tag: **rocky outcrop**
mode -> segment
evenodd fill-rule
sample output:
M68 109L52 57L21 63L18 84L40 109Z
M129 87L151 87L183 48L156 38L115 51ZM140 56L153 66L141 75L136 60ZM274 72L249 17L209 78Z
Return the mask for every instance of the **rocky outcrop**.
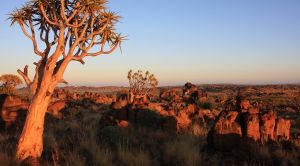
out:
M114 102L111 104L111 108L114 110L121 109L128 105L128 98L126 94L123 94L119 96L116 102Z
M290 141L290 133L291 121L286 119L281 118L277 118L276 114L272 111L268 111L261 114L258 109L251 108L246 112L229 111L225 111L221 112L218 118L216 119L215 124L211 129L209 133L208 142L211 146L217 149L225 149L227 150L231 148L231 141L238 142L242 140L251 140L257 142L259 141L263 144L274 141Z
M265 113L261 116L261 124L260 128L261 138L261 143L266 143L270 141L274 141L275 137L274 136L275 120L276 119L275 115L273 111L269 111Z
M182 99L181 98L178 92L179 91L177 91L173 89L170 89L166 90L162 92L161 92L160 96L160 100L163 102L178 102Z
M17 122L18 119L20 119L24 120L26 115L26 112L29 106L29 102L20 98L21 97L16 96L12 96L4 94L0 96L0 101L1 117L2 121L4 121L6 127L8 127Z
M251 106L250 101L248 100L241 100L241 103L240 101L239 106L242 111L243 112L247 112L247 111Z
M238 146L239 141L242 136L242 132L241 127L236 121L237 115L238 117L238 112L234 111L222 111L216 121L216 122L209 133L208 140L209 145L215 148L215 149L227 151L227 150L231 150Z
M290 135L291 121L286 119L280 118L279 117L276 121L275 129L274 133L275 135L275 139L278 141L289 141L290 139Z
M144 98L140 98L135 100L131 103L128 102L128 95L121 95L116 102L112 103L111 108L114 112L112 116L115 120L117 125L122 121L126 121L130 124L147 124L147 126L156 126L161 127L169 131L173 129L173 132L185 132L189 130L193 122L203 118L199 116L199 109L195 100L199 100L199 91L197 87L193 84L187 83L183 89L182 89L185 96L179 96L178 90L173 89L169 89L162 92L159 99L160 103L154 103L149 101ZM210 112L210 118L214 118L216 112ZM118 125L120 126L130 126L128 125ZM183 99L186 97L186 100Z
M259 117L257 113L248 113L247 115L246 113L245 120L245 134L246 138L253 139L251 140L256 141L260 140L260 121Z
M185 102L193 103L197 103L199 101L200 97L200 93L196 85L193 84L188 82L188 83L185 84L183 88L183 98Z
M49 104L47 111L47 113L48 113L57 118L62 118L62 114L61 111L67 107L69 103L69 101L67 100L60 100L53 102Z
M53 92L52 99L53 101L62 100L76 100L76 101L89 99L97 104L110 104L116 100L116 99L115 95L105 95L97 93L87 92L83 92L85 93L81 94L74 92L70 92L63 89L55 89L54 94Z
M219 117L216 122L216 123L213 128L214 132L217 134L223 135L230 134L235 134L240 136L241 138L242 134L241 128L240 126L236 121L237 115L238 117L238 112L234 111L232 111L226 112L224 111L220 113Z

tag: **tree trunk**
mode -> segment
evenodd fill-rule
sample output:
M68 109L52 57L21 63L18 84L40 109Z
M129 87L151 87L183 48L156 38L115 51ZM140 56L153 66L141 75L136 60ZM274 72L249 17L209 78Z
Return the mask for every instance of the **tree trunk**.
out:
M48 94L47 97L45 92L39 92L41 93L35 95L30 105L26 119L23 130L18 143L16 157L20 160L24 160L27 158L38 158L41 156L43 148L43 140L44 120L45 116L50 100L50 96Z

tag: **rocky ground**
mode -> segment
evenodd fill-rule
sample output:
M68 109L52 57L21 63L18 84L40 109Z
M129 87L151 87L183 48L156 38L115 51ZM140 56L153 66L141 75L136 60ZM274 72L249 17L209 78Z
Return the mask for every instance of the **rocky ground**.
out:
M104 88L72 87L57 89L49 106L45 124L44 145L44 151L40 162L44 165L160 165L300 165L300 85L241 86L233 85L202 85L198 86L188 83L181 87L161 87L154 91L149 97L135 98L134 103L128 103L127 88L109 87ZM14 150L26 116L26 111L29 105L27 95L23 93L15 96L1 95L0 100L1 115L0 130L0 165L14 165L21 164L14 161Z

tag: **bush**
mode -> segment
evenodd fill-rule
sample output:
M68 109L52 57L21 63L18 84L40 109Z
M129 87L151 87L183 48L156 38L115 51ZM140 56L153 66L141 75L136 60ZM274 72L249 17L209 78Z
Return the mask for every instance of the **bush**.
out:
M15 89L18 85L22 84L22 81L18 76L9 74L5 74L0 77L0 82L2 82L2 85L0 87L0 94L13 94L15 93Z

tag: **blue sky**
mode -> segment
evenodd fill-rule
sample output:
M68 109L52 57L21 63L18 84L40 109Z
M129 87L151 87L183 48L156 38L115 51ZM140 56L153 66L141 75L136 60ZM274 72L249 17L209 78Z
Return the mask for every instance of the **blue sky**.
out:
M76 62L72 63L65 74L65 79L73 85L128 85L126 76L129 69L138 70L148 70L156 75L161 85L179 85L189 81L196 83L224 83L247 84L292 83L300 83L300 0L189 0L185 1L173 0L111 0L109 4L110 9L119 13L123 18L117 29L130 39L125 41L122 46L123 54L118 51L111 55L86 59L86 65L82 65ZM1 4L0 11L0 39L1 51L0 74L9 73L16 73L16 69L28 64L33 69L32 63L37 57L33 54L31 42L23 36L18 26L10 27L10 23L6 20L8 12L24 3L24 0L20 0Z

